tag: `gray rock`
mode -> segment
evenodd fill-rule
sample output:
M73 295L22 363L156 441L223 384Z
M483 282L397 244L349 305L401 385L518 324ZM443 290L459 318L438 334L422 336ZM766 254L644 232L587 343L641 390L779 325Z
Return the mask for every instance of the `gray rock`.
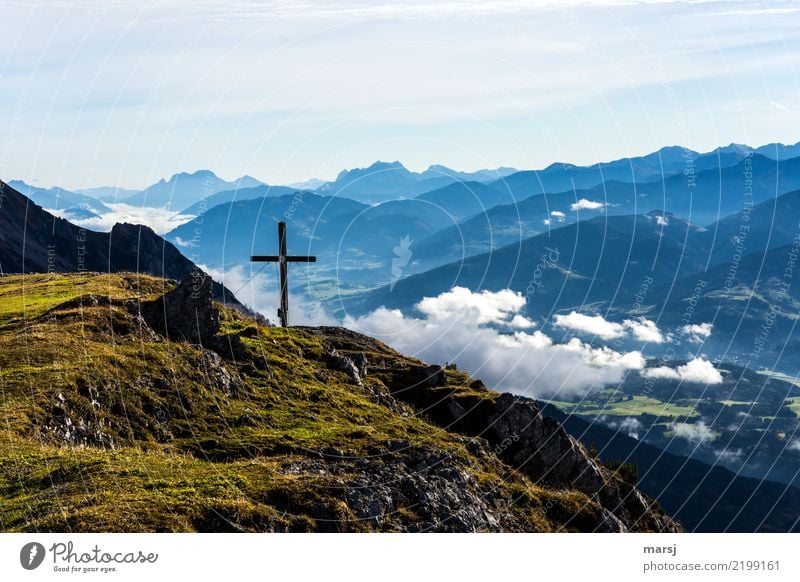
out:
M150 327L169 339L176 340L181 339L199 344L210 341L220 328L220 315L212 300L213 282L209 276L198 270L172 290L154 301L142 302L139 307L140 315Z
M345 372L353 383L362 387L363 383L362 376L358 366L356 364L351 358L340 355L335 349L331 349L326 355L326 361L329 368L340 371Z

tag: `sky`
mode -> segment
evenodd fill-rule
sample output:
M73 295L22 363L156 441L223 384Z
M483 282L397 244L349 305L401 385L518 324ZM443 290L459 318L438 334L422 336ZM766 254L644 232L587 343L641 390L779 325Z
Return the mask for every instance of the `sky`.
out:
M556 161L585 164L643 154L674 143L702 151L733 142L753 144L800 142L800 9L796 2L670 1L493 0L389 1L260 1L174 0L0 1L0 178L74 189L101 186L140 188L177 172L209 168L228 180L247 173L271 184L287 184L312 178L332 179L344 168L365 167L377 160L400 161L415 171L437 163L464 170L505 166L536 170Z

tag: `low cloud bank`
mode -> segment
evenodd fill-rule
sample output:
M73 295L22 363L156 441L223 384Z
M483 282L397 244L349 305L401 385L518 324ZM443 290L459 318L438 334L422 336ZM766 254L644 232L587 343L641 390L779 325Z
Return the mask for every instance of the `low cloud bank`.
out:
M381 308L363 317L349 317L343 322L346 327L380 339L401 352L435 363L454 362L462 369L482 379L497 389L534 397L583 395L594 388L621 381L628 370L641 370L645 363L640 351L619 352L606 347L593 347L574 337L566 343L556 343L540 330L530 331L534 324L521 315L525 302L524 295L507 290L496 292L476 292L457 287L436 297L426 298L415 306L421 316L407 315L398 310Z
M105 203L112 211L96 217L81 219L70 219L67 212L50 210L50 212L59 216L68 218L72 223L87 229L104 232L109 232L116 223L129 223L150 226L157 234L162 235L191 220L195 216L178 214L164 208L154 208L131 205L123 203Z
M277 276L264 273L254 274L251 270L238 266L225 270L211 268L203 265L197 265L203 270L209 274L213 279L221 283L234 293L239 300L255 311L263 315L274 323L278 322L277 311L280 301ZM319 303L303 295L297 295L290 292L289 297L290 308L289 313L291 325L338 325L337 321L328 314Z

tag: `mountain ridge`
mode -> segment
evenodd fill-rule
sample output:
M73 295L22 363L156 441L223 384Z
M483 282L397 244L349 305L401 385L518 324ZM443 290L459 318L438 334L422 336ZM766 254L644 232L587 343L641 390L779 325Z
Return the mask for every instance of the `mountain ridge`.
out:
M341 328L270 328L212 301L209 279L171 284L143 275L134 286L129 275L27 275L24 292L29 305L6 301L0 308L0 364L7 379L2 406L6 420L0 444L0 487L4 500L0 515L4 529L15 531L572 531L679 531L680 527L617 472L604 466L532 402L481 388L465 374L403 356L375 340ZM44 366L30 381L17 382L21 365L50 361L69 346L78 365L60 370ZM22 291L20 276L0 278L0 296L17 297ZM23 347L15 336L26 328L30 341ZM447 427L448 417L457 420L459 431ZM427 401L443 404L423 412ZM497 447L513 435L511 446ZM113 353L106 348L113 335Z

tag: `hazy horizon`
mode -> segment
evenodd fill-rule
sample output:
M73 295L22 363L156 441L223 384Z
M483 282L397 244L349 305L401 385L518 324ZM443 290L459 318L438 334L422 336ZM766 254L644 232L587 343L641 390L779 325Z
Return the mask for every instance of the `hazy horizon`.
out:
M7 32L0 40L5 57L0 67L4 91L0 95L0 176L71 189L105 186L140 188L178 172L208 167L228 179L248 174L272 184L290 184L314 177L328 181L344 168L366 167L376 160L399 160L415 171L437 163L465 171L503 166L537 170L557 161L583 165L647 153L675 143L703 152L728 143L794 143L800 133L795 64L800 57L800 9L786 1L755 5L742 2L537 1L355 2L223 2L105 3L92 0L31 5L16 1L0 1Z
M167 181L177 174L192 174L203 171L210 171L223 180L233 182L246 176L257 179L271 186L289 186L317 179L327 182L334 181L339 173L346 171L366 169L375 164L382 163L399 163L412 172L420 173L436 165L444 165L433 162L427 165L414 167L401 160L393 159L375 160L365 165L347 168L343 168L326 178L311 176L291 183L279 183L258 175L244 174L232 176L222 175L213 168L204 168L182 169L160 177L156 181ZM30 181L9 175L8 180L4 177L0 177L5 181L20 180L32 186L43 188L50 188L59 187L77 192L100 187L116 187L122 190L143 190L156 182L138 185L97 184L90 186L79 186L72 188L67 188L59 184L45 184L36 179ZM590 166L596 164L614 162L621 158L609 158L583 164L578 164L569 160L552 160L539 167L533 168L526 168L514 167L518 171L540 171L555 163L561 163ZM702 155L711 153L718 148L722 148L738 145L745 145L755 149L776 143L787 146L797 145L800 141L779 142L773 141L768 143L750 144L745 144L733 142L715 147L710 150L696 152ZM632 158L644 156L655 153L665 148L676 147L691 149L679 144L666 144L652 151L634 153L624 158ZM508 165L493 167L476 167L472 168L448 167L452 170L466 173L484 170L495 170Z

